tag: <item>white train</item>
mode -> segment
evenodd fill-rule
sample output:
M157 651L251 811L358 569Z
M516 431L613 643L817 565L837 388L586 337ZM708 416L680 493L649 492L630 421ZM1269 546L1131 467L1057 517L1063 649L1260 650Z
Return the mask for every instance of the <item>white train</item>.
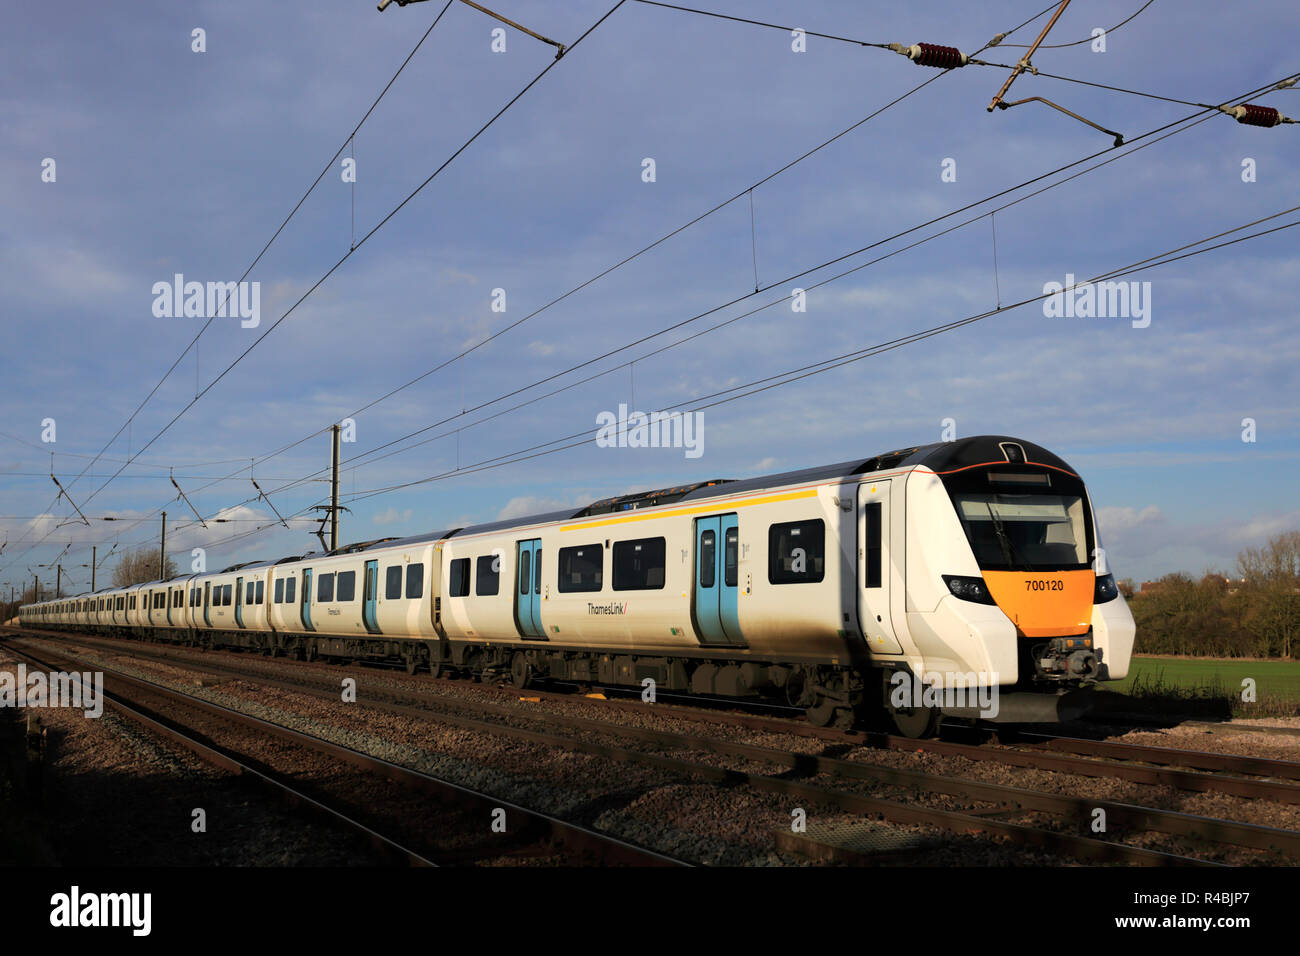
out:
M981 436L760 478L707 482L602 500L584 508L375 542L25 606L19 616L25 626L79 629L312 658L399 660L437 675L511 679L520 688L537 679L638 686L653 679L656 690L778 700L807 709L814 722L843 724L875 704L885 707L905 734L930 734L940 713L1018 721L1056 720L1077 711L1089 684L1126 677L1134 642L1134 620L1105 565L1091 503L1082 480L1064 461L1034 443L1000 436ZM973 708L977 696L907 695L908 689L956 688L973 682L996 697L996 711Z

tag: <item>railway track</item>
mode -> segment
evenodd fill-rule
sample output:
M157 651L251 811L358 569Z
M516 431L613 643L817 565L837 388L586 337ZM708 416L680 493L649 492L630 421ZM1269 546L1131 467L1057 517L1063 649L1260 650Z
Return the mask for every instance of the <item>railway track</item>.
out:
M1126 769L1119 764L1141 764L1300 781L1300 762L1257 757L1124 743L1018 730L994 734L997 744L970 745L948 740L925 740L859 730L839 730L812 726L800 717L783 718L747 713L721 713L701 708L656 704L654 709L688 715L700 720L816 738L838 742L852 741L880 749L919 751L1005 763L1027 768L1080 773L1090 776L1115 776L1136 782L1197 791L1217 790L1237 796L1295 803L1300 792L1285 785L1276 787L1222 777L1161 773L1158 769L1134 766ZM646 705L628 700L609 700L608 706L645 709ZM1104 758L1098 761L1053 760L1053 752L1079 757ZM530 694L553 693L530 690ZM1201 726L1190 721L1183 726ZM568 695L554 694L557 700Z
M419 866L473 862L476 858L519 857L544 858L559 855L565 863L653 866L684 865L683 861L478 791L244 713L96 663L92 667L104 674L106 705L168 741L184 747L211 764L254 779L295 806L304 807L361 836L392 859ZM290 775L254 757L214 727L214 722L236 728L246 737L277 742L392 783L401 796L421 798L415 807L410 800L397 800L397 811L438 813L438 830L454 832L451 850L427 840L431 848L413 848L393 829L421 829L408 824L394 828L397 814L387 821L376 788L366 787L364 806L317 787L305 787ZM6 640L0 647L39 670L85 670L84 661L64 652L35 654ZM488 836L489 848L471 835L488 835L492 813L503 813L504 832ZM433 797L432 806L422 798Z
M723 784L738 784L902 823L918 823L958 832L994 833L1006 838L1088 860L1139 863L1191 863L1199 860L1106 840L1011 822L997 817L1045 814L1073 828L1103 809L1112 833L1118 827L1126 836L1149 830L1195 841L1235 845L1300 859L1300 832L1109 801L1103 801L815 755L799 754L699 735L675 733L566 715L521 713L517 703L472 702L408 691L393 696L418 698L416 706L392 700L366 699L367 706L421 720L436 720L481 733L496 734L697 776ZM927 744L965 756L971 753L998 754L1010 763L1046 758L1054 770L1074 766L1060 761L1086 760L1066 754L971 747L942 741L924 742L878 735L852 735L780 719L620 701L600 701L602 706L685 716L695 720L874 746L924 748ZM129 642L89 640L77 635L78 642L231 678L236 678L337 701L337 688L322 689L312 678L339 673L334 667L295 667L293 679L278 678L153 647L142 648ZM935 809L812 785L795 778L818 775L933 794L943 794L989 805L971 813ZM663 750L699 751L783 767L780 777L712 766L606 742L613 737ZM1296 798L1300 788L1274 781L1234 779L1236 784L1259 784L1253 796L1273 799L1278 792ZM598 742L555 732L554 727L600 735ZM572 696L532 690L528 695L539 702L550 697L572 701ZM500 720L544 723L547 731L515 726ZM1158 781L1167 784L1171 770L1142 767L1165 774ZM1249 768L1259 773L1269 769L1263 760ZM1221 784L1231 779L1199 774ZM1204 782L1186 789L1214 789Z
M1268 799L1290 804L1300 803L1300 762L1087 739L1060 735L1018 731L994 745L974 745L948 740L921 740L884 733L816 727L800 717L778 717L712 708L659 703L649 704L625 698L621 695L600 701L603 707L630 712L656 711L700 721L891 750L918 751L1033 769L1122 779L1195 792L1220 792L1250 799ZM108 649L163 660L192 660L186 649L63 633L65 637ZM561 701L573 699L574 694L529 687L528 695ZM427 686L462 687L465 682L443 678L428 678ZM494 688L507 697L515 692L509 688ZM1274 779L1254 781L1233 774ZM302 665L322 667L331 674L333 665Z
M1211 734L1235 735L1254 734L1283 737L1300 737L1300 728L1263 725L1236 725L1210 721L1189 720L1180 722L1180 726L1192 728ZM1133 722L1149 726L1154 729L1164 725L1144 719L1138 719Z

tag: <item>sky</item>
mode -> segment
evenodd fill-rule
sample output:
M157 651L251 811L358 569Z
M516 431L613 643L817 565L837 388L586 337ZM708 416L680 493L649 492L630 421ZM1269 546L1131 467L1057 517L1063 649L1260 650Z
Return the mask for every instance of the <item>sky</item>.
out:
M1043 9L1032 1L880 3L709 0L707 10L779 24L778 30L626 0L604 19L615 0L496 0L498 12L572 48L565 53L454 1L367 117L367 111L444 7L440 0L378 10L365 0L89 3L7 4L0 36L0 308L8 353L0 398L0 585L51 579L61 561L70 590L87 590L92 546L99 547L101 587L121 551L157 541L166 509L169 551L184 570L199 547L209 568L318 549L310 508L328 502L329 425L349 418L342 481L342 542L417 533L589 503L610 495L715 478L740 478L846 460L950 438L995 432L1042 443L1088 481L1112 571L1142 581L1175 571L1233 570L1238 551L1300 526L1297 303L1299 229L1285 229L1124 275L1128 313L1064 316L1040 298L1053 282L1085 281L1296 207L1297 124L1261 129L1188 105L1046 77L1042 72L1197 104L1224 104L1300 72L1293 46L1300 10L1289 0L1242 5L1228 22L1218 2L1157 0L1119 29L1141 0L1074 0L1044 42L1083 44L1039 50L1006 99L1040 96L1125 137L1126 144L1038 101L988 112L1008 69L974 64L944 73L867 43L947 44L994 65L1017 62L1047 16L976 52ZM696 448L606 447L595 440L598 417L620 409L698 411ZM257 318L168 315L157 284L237 282L256 259ZM1300 87L1261 92L1250 100L1300 117ZM1026 300L1026 304L914 341L913 334ZM1210 245L1295 222L1295 211L1213 240ZM831 367L821 363L887 343L898 346Z

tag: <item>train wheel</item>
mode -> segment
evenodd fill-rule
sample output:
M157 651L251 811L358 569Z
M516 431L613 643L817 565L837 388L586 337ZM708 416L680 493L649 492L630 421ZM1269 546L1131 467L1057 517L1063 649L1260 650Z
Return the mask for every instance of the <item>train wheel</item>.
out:
M941 716L937 707L916 707L914 708L890 708L890 715L895 726L901 735L914 739L919 739L934 736L937 732Z
M839 729L847 729L854 723L854 715L852 709L845 706L841 702L819 695L815 703L806 709L806 717L814 726L823 727L833 726Z
M526 688L532 682L532 668L524 652L516 652L511 663L511 681L514 687L521 690Z
M800 669L794 671L787 680L784 690L787 704L792 707L807 706L810 702L808 698L808 681L805 673Z

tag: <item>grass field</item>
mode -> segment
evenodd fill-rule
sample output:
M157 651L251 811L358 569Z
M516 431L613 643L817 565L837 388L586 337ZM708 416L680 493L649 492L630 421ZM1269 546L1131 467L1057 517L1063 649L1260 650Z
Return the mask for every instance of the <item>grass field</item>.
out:
M1106 685L1106 689L1153 703L1158 700L1166 704L1184 703L1192 706L1193 710L1213 709L1216 704L1229 709L1236 716L1274 716L1300 713L1300 661L1262 660L1258 661L1134 656L1127 679ZM1255 681L1256 703L1246 703L1241 700L1242 683L1247 677Z

